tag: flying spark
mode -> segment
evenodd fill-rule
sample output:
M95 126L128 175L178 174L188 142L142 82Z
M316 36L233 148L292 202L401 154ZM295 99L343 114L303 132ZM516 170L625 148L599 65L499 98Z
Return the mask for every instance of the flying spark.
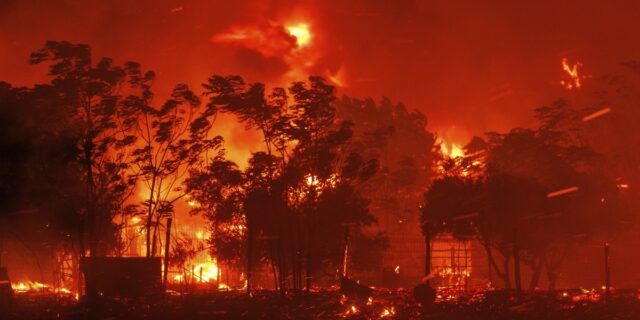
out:
M580 189L576 186L571 187L546 194L547 198L551 198L566 194L574 192L579 190Z
M582 120L586 122L594 119L606 114L610 112L612 110L608 107L588 115L584 117L583 118Z

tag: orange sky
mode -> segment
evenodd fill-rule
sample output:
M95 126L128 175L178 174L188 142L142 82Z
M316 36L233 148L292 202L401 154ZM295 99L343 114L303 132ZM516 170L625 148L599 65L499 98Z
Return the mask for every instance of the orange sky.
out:
M185 82L195 87L212 74L239 74L250 80L274 85L310 72L324 76L337 75L345 84L339 92L359 97L371 96L375 98L386 96L423 111L430 119L430 128L451 141L462 142L472 134L530 124L533 108L567 93L559 84L562 74L561 61L562 57L583 62L585 72L596 75L615 70L621 62L640 58L640 42L636 41L640 30L640 1L529 1L469 1L465 2L441 1L330 0L314 1L180 1L157 0L135 1L64 0L60 1L5 0L0 2L0 79L19 85L26 85L43 79L44 67L27 65L28 54L41 46L45 40L64 40L91 44L96 55L112 57L118 61L135 60L158 73L156 91L162 96L174 83ZM244 134L244 128L225 116L217 124L233 154L246 154L260 147L255 134ZM211 40L238 27L273 30L266 43L284 48L267 52L254 46ZM280 36L277 28L300 22L308 23L313 36L310 46L302 53ZM587 79L580 94L589 94L589 84Z

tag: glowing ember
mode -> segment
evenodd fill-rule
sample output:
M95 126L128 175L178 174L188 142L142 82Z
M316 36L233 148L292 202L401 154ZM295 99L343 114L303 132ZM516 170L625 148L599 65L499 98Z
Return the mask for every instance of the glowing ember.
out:
M192 207L194 207L198 205L198 203L197 202L193 200L189 200L188 202L187 200L187 204Z
M298 23L298 24L286 26L286 29L289 34L296 38L296 42L299 49L307 46L310 44L312 36L309 29L309 25L305 23Z
M343 316L346 317L358 314L359 312L358 306L352 305L344 312Z
M587 76L581 76L579 73L579 69L583 65L578 61L572 65L569 64L567 58L562 58L562 65L563 71L565 71L567 75L567 78L561 81L561 85L570 90L576 88L580 88L582 84L580 80L587 78Z
M401 273L400 272L400 266L399 265L395 267L394 272L397 274Z
M395 308L393 307L389 308L385 308L380 315L381 318L389 317L395 315Z
M307 186L314 186L318 185L319 182L317 176L313 175L307 175L306 178L306 182Z

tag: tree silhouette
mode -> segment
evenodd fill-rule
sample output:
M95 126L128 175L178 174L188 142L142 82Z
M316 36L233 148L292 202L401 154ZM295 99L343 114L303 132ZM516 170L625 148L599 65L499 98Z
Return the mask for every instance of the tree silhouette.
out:
M287 274L292 274L291 286L295 289L303 288L303 276L307 279L304 287L310 289L312 275L327 251L334 254L333 262L337 261L343 244L341 236L330 239L326 236L342 232L343 224L350 220L360 225L372 224L374 220L368 213L366 201L359 201L358 194L349 186L369 178L373 169L361 161L345 147L351 138L353 124L335 119L335 89L319 77L310 77L308 82L294 82L289 89L275 88L267 95L262 84L247 84L238 76L227 77L213 76L204 86L209 99L205 113L212 116L219 112L233 113L248 127L258 129L263 135L266 152L256 152L249 161L249 165L243 173L242 210L246 224L247 273L250 287L255 258L264 257L272 266L275 286L285 290ZM217 207L226 201L220 198L211 198L208 208L215 223L224 223L224 216ZM205 184L197 183L192 186L192 190L206 190ZM349 212L336 211L328 213L332 205L335 211L339 208L349 208ZM224 177L229 172L215 172L215 176ZM197 182L198 173L194 172L190 181ZM333 243L332 250L326 250L326 246ZM331 201L327 200L330 195L337 196ZM212 172L209 168L202 172Z
M392 249L388 253L385 262L394 266L405 262L396 260L404 257L393 252L414 250L412 239L419 235L419 230L414 226L419 223L416 208L434 175L434 164L437 157L435 150L435 135L427 130L427 117L418 110L408 110L403 104L394 104L385 97L378 104L370 99L362 100L344 97L337 102L337 118L354 122L354 135L349 144L349 149L355 157L348 159L348 163L369 166L372 176L357 188L367 198L371 200L370 209L380 222L380 228L390 235L390 245ZM407 270L413 269L407 266Z
M161 107L156 108L151 105L152 95L149 90L148 83L152 80L152 76L146 76L138 84L146 93L142 99L134 97L127 100L128 104L138 112L140 120L135 124L135 132L141 141L140 146L133 151L133 162L137 166L138 174L142 179L148 195L143 204L146 221L146 257L155 256L157 252L158 233L162 218L172 217L174 211L173 204L178 200L185 196L181 186L182 181L186 176L190 169L201 161L201 156L209 151L220 148L222 143L222 137L207 138L212 124L199 112L200 100L185 84L176 85L170 97Z
M462 160L452 164L451 174L436 180L425 196L425 206L423 210L423 229L426 233L449 232L458 237L476 236L485 247L490 265L503 280L508 289L512 284L509 272L509 261L513 258L516 265L521 261L532 269L533 273L529 288L536 287L543 269L546 269L550 288L554 288L558 271L573 246L589 239L595 239L621 229L630 218L628 209L601 156L584 143L576 124L577 115L564 102L558 102L551 106L537 109L537 116L541 123L539 129L514 129L505 134L487 133L488 142L476 137L467 148L474 161L483 161L482 171L476 174L461 175L468 167L468 161ZM502 256L503 268L499 267L493 253L495 249ZM467 219L459 219L463 212L479 213ZM520 271L516 266L516 286L520 289ZM568 193L555 196L554 192L569 189Z
M53 77L51 87L55 92L59 104L55 107L63 109L76 127L78 138L77 147L79 151L76 162L84 167L84 183L86 187L86 200L83 225L86 231L89 243L88 250L90 256L104 255L107 251L107 246L101 242L115 213L113 205L119 206L132 190L135 182L124 173L128 167L127 151L137 138L131 131L135 122L135 113L119 94L129 88L129 76L138 71L136 65L116 66L111 59L105 58L93 63L90 49L88 45L48 41L43 48L33 53L30 60L32 64L49 63L49 75ZM86 253L83 247L81 254Z

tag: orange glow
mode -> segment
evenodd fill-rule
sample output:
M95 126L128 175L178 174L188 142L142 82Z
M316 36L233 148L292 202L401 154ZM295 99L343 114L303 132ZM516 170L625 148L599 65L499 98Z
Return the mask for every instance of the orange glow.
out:
M352 305L344 312L343 316L346 317L355 315L359 313L359 310L357 306L353 305Z
M317 176L313 175L307 175L306 178L306 182L307 186L313 187L318 185L318 180Z
M464 152L461 146L461 145L454 143L449 144L449 146L444 142L442 142L440 146L442 154L447 158L453 158L464 157Z
M566 74L568 78L561 80L560 84L569 90L576 88L580 88L582 85L581 80L587 78L587 76L581 76L579 72L579 68L582 67L582 63L578 61L572 65L569 64L567 58L562 58L562 67Z
M216 259L210 262L201 263L195 267L196 274L197 274L199 278L201 273L202 275L199 281L207 283L213 280L214 281L218 279L218 274L219 270Z
M311 43L312 35L310 31L308 23L297 23L299 24L290 25L286 26L286 30L287 30L289 34L295 37L298 48L306 47Z
M72 295L77 298L77 294L74 294L73 291L65 287L54 287L40 282L34 281L20 281L22 282L12 283L11 286L14 292L17 294L33 293L42 292L55 293L65 295Z
M26 281L24 282L12 283L12 288L15 292L20 293L32 292L39 291L49 288L49 286L45 284L39 282L31 281Z
M299 45L297 38L286 30L283 26L275 24L269 24L267 25L245 25L241 26L237 25L232 26L225 32L217 34L211 38L212 42L230 45L230 46L243 47L254 50L266 57L282 57L290 55L292 50L296 49Z
M335 85L339 87L345 87L347 86L346 75L346 70L344 66L342 66L334 73L333 73L329 71L327 73L327 79L333 83Z
M381 312L380 317L382 318L389 317L395 315L395 308L393 307L389 308L386 308Z
M400 267L399 265L394 268L394 272L397 274L400 274Z
M191 207L194 207L198 205L198 203L197 202L193 200L189 200L188 202L187 200L187 204Z

